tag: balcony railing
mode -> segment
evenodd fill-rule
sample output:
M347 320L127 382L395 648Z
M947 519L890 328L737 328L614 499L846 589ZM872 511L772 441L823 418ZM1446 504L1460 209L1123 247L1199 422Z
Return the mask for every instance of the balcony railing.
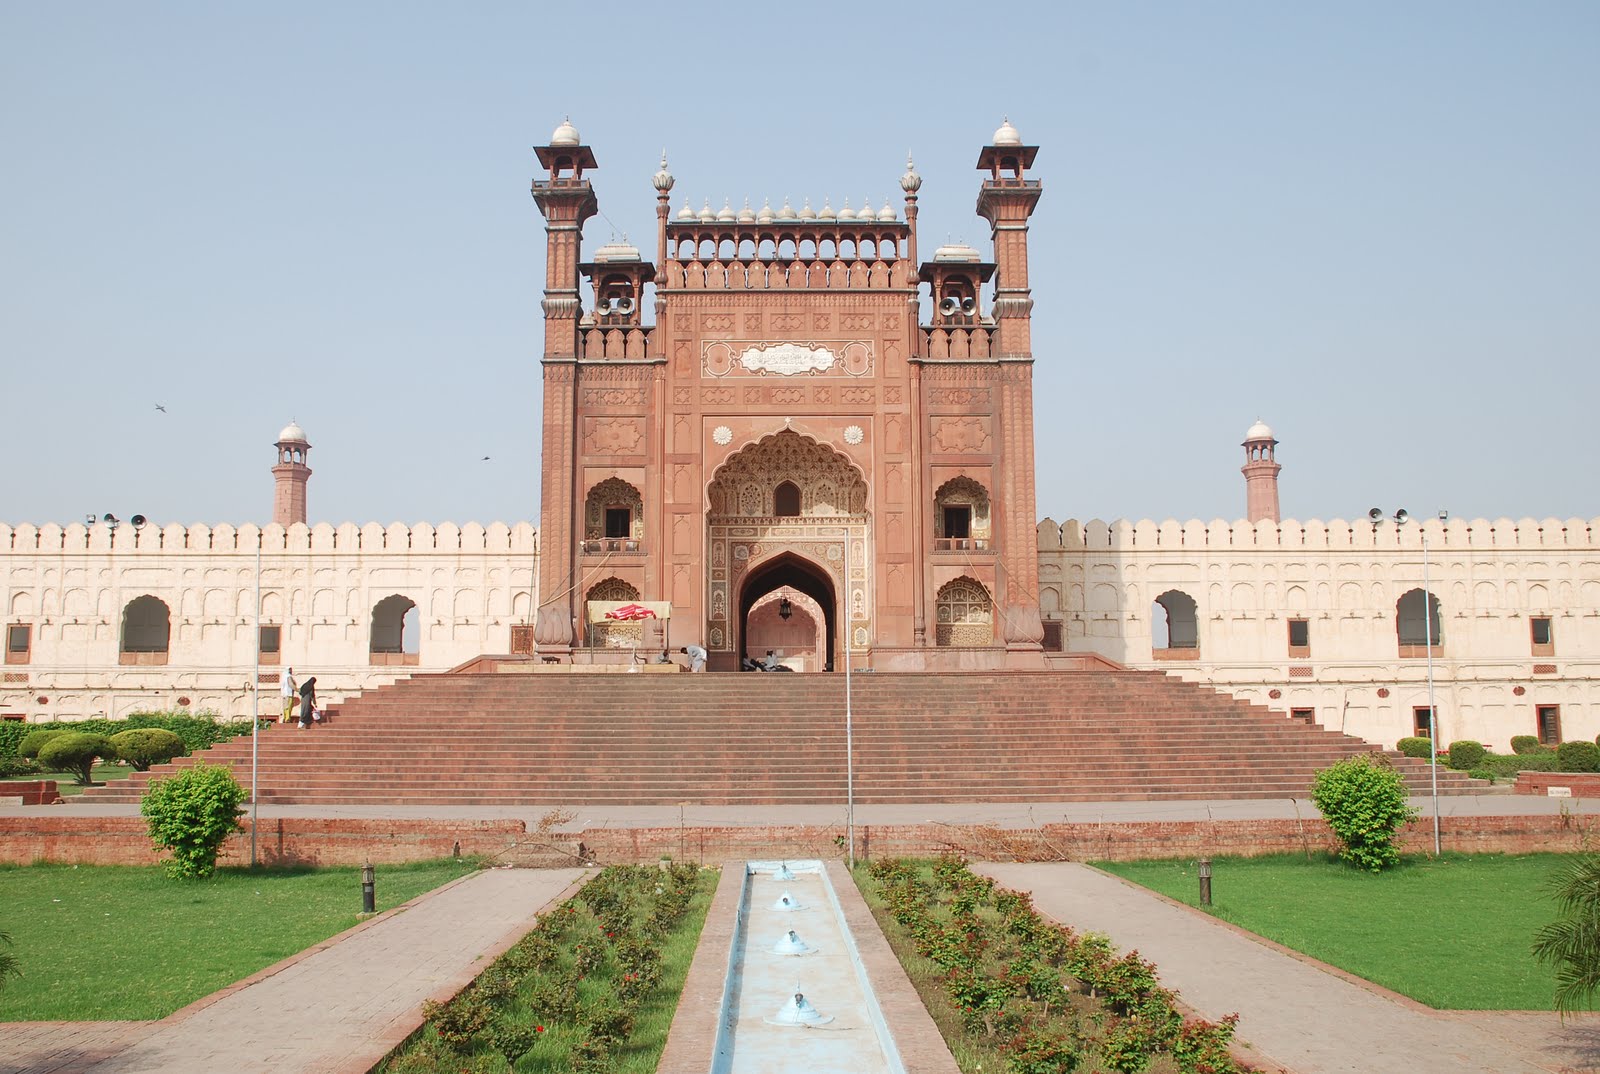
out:
M935 539L934 550L940 552L956 551L961 552L966 551L987 552L990 547L990 540L986 538L974 538L966 537L962 538L940 537Z
M643 542L637 539L629 538L605 538L601 539L587 539L582 542L582 552L586 554L603 554L608 553L639 554L643 553Z

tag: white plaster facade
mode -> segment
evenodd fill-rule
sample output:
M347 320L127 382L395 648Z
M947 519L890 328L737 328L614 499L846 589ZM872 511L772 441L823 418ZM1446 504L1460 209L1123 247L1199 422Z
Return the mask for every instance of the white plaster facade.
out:
M528 620L536 574L536 533L527 522L514 525L343 525L135 527L0 525L0 614L6 626L0 716L62 720L180 706L235 716L249 715L256 666L257 556L260 564L260 623L281 628L278 659L261 668L261 712L277 711L280 667L292 664L301 680L316 675L320 700L331 701L413 671L445 671L486 652L508 652L511 624ZM170 629L166 653L123 654L123 616L131 600L150 595L167 605ZM416 605L415 654L372 652L373 616L377 603L396 594ZM27 627L27 653L15 651L12 627Z
M1065 522L1044 521L1039 526L1041 602L1046 620L1059 622L1066 650L1095 652L1133 667L1166 670L1284 711L1309 709L1317 723L1386 745L1414 733L1415 709L1428 707L1426 647L1399 645L1396 604L1407 591L1423 589L1425 531L1430 589L1440 602L1433 668L1439 743L1472 738L1504 752L1512 735L1538 734L1538 708L1557 705L1562 740L1593 739L1600 730L1600 700L1595 684L1600 652L1600 520L1452 520L1373 525L1367 521ZM1156 649L1152 603L1174 589L1195 601L1197 636L1193 649ZM1289 620L1305 620L1308 644L1291 656ZM1549 643L1535 647L1531 619L1549 619Z
M1052 522L1039 524L1041 605L1047 623L1058 623L1064 648L1208 683L1281 711L1308 710L1320 724L1387 745L1414 732L1415 709L1428 706L1426 648L1400 646L1396 606L1403 593L1423 588L1423 532L1427 532L1429 581L1441 604L1433 663L1440 742L1469 737L1504 751L1513 734L1537 734L1539 706L1557 706L1562 739L1593 738L1600 732L1600 520L1466 520L1373 526L1368 521ZM280 661L262 666L261 712L275 712L280 666L317 677L321 698L332 701L414 671L444 671L484 654L510 653L512 625L527 623L537 572L537 534L524 522L506 525L151 527L0 525L0 607L6 628L29 627L27 662L8 650L0 690L0 715L48 721L187 705L232 716L249 715L255 656L256 552L260 548L262 625L281 627ZM170 609L170 636L165 664L121 653L123 609L148 594ZM394 594L417 605L416 656L372 653L373 609ZM1152 601L1173 590L1194 599L1195 647L1156 649ZM1308 645L1291 655L1288 623L1304 619ZM1550 643L1534 646L1530 620L1549 619Z

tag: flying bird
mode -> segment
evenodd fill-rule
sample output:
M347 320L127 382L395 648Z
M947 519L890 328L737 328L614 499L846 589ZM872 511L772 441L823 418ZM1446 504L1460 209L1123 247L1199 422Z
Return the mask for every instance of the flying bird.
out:
M163 413L167 412L166 406L159 404L155 404L155 409Z
M479 461L490 461L490 456L483 456L481 460Z

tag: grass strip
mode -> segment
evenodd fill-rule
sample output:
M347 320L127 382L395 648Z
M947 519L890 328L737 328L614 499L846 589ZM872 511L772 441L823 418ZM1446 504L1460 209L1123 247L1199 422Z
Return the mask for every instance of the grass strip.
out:
M10 932L23 976L9 979L0 995L0 1021L47 1020L154 1020L343 931L361 920L360 867L277 869L222 868L209 880L178 881L168 878L161 867L38 865L0 865L0 931ZM386 910L476 869L472 860L447 860L376 867L377 909Z
M575 896L542 917L532 930L449 1003L426 1008L430 1021L409 1045L379 1069L387 1074L496 1074L519 1072L650 1074L657 1068L715 887L716 871L680 864L664 870L654 866L609 866Z
M1327 856L1279 855L1250 858L1220 858L1213 860L1213 916L1436 1008L1472 1010L1550 1010L1555 988L1553 969L1536 963L1530 952L1534 931L1555 917L1557 908L1547 892L1548 879L1569 857L1556 854L1508 855L1446 854L1438 858L1406 856L1398 866L1375 875ZM1093 862L1099 868L1189 905L1198 906L1197 866L1191 861Z

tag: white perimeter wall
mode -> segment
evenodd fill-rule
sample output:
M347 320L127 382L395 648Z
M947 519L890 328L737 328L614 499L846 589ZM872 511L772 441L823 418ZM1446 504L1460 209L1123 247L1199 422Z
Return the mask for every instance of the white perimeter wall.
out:
M250 711L256 640L256 558L260 547L261 623L282 626L282 663L293 665L300 680L316 675L321 699L331 701L415 670L441 672L483 653L508 653L510 624L527 620L536 571L534 527L496 525L278 526L134 528L124 523L113 533L107 526L0 526L0 621L32 625L32 650L27 665L6 663L0 683L0 713L37 720L69 719L172 707L187 696L192 709L246 717ZM128 666L119 662L121 616L128 602L147 593L167 603L172 625L166 666ZM416 667L375 665L369 652L372 609L392 593L411 599L419 608L420 644ZM263 668L262 711L276 709L278 667Z

